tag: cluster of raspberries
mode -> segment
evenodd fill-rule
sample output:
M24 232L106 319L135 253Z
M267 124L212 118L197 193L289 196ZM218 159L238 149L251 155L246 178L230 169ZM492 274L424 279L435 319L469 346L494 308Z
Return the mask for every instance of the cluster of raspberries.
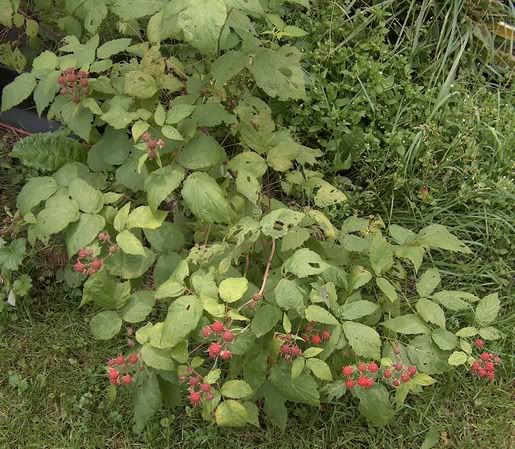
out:
M133 371L138 363L139 359L138 355L136 353L132 353L126 357L120 355L107 361L108 372L109 380L112 385L129 385L133 383L134 379Z
M189 400L191 406L195 407L202 404L202 402L205 400L211 401L214 397L212 386L204 381L202 376L195 373L186 378L185 376L180 378L181 383L187 380L188 384Z
M152 160L156 158L158 154L158 150L163 148L165 145L164 139L154 139L149 132L143 132L142 138L147 144L147 154L148 158Z
M86 96L89 92L89 81L87 72L80 70L76 70L72 68L67 68L58 78L58 84L61 86L60 91L61 95L65 96L69 95L74 103L80 103L82 97Z
M330 331L326 329L322 330L316 330L316 322L312 321L308 323L304 329L304 333L302 334L302 338L306 343L310 343L316 346L320 345L323 342L327 342L331 337Z
M470 368L471 372L479 377L488 379L489 381L493 381L495 378L495 370L496 366L500 364L501 360L499 356L493 354L485 351L480 354L478 359L473 362ZM486 343L481 339L477 338L474 342L475 346L479 349L483 349Z
M300 347L295 343L294 338L292 334L286 334L284 335L280 335L278 338L284 341L279 350L279 354L284 360L289 361L298 357L302 356L303 353Z
M103 267L103 259L97 257L93 258L93 250L88 248L83 248L79 250L76 262L73 266L74 271L90 276L98 272ZM97 237L101 244L107 243L110 245L108 251L110 255L114 253L119 249L118 245L111 242L110 235L104 231L99 233ZM89 262L84 259L90 259Z
M227 349L227 344L233 342L235 338L234 332L226 327L221 321L215 321L210 325L203 327L202 332L203 337L207 339L213 336L218 340L211 342L207 350L208 354L211 359L216 359L220 357L222 360L226 361L230 360L232 356L232 352Z

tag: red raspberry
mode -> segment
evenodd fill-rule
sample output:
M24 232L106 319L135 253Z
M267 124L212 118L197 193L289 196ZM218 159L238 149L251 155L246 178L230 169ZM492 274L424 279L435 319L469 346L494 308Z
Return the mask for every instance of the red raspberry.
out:
M75 94L72 98L72 101L76 104L80 103L81 99L80 96L76 95Z
M298 345L293 345L290 351L292 356L294 357L298 357L302 355L302 351Z
M210 336L212 331L211 332L211 328L208 326L204 326L202 330L202 334L204 338L206 338Z
M368 364L367 368L370 373L376 373L378 370L378 365L374 362L372 362Z
M495 370L495 366L493 362L486 362L484 366L484 368L488 371L493 371Z
M396 345L394 349L394 354L399 355L401 352L400 346L398 345Z
M375 383L375 380L371 378L368 378L368 384L366 388L372 388Z
M189 385L191 386L195 386L199 384L200 382L198 378L198 377L193 376L189 378Z
M151 140L147 143L147 147L152 150L154 150L157 146L157 141L155 140Z
M348 379L345 381L345 385L348 389L352 389L354 387L355 383L352 379Z
M363 372L367 370L367 364L363 362L360 362L357 367L358 371Z
M321 339L320 335L316 334L311 337L311 343L315 345L319 345L321 343Z
M112 368L109 371L109 376L110 380L118 379L118 378L120 374L116 369Z
M411 376L407 373L406 373L401 376L401 378L402 382L406 383L410 382L411 378Z
M128 356L127 360L129 364L136 364L138 362L139 358L137 354L136 353L132 353Z
M82 262L78 261L73 265L73 267L74 271L78 273L84 273L86 269L85 265Z
M485 343L483 339L477 338L474 342L475 346L480 349L482 349L485 345Z
M223 360L226 361L230 360L232 358L232 354L231 352L226 350L227 351L222 351L220 355Z
M220 354L222 350L222 348L220 344L214 342L212 342L208 349L208 353L210 358L217 358Z
M126 385L130 385L133 381L133 377L131 375L127 374L122 377L122 382Z
M416 366L409 366L407 370L407 372L410 376L414 376L417 372L417 370Z
M280 347L280 351L281 355L286 356L290 355L291 350L289 345L288 344L284 344Z
M485 377L487 375L487 371L485 369L481 368L479 368L477 372L480 377Z
M392 382L395 387L398 387L400 385L400 381L398 379L394 379L393 382Z
M83 249L80 249L78 255L78 259L82 259L89 256L90 255L90 251L85 248L81 248Z
M326 341L330 340L331 336L331 334L328 330L324 330L323 332L322 330L321 337L322 341L326 342Z
M494 381L495 379L495 373L493 372L489 372L487 373L487 377L490 381Z
M357 381L357 385L363 388L368 388L369 384L369 378L368 378L364 376L360 376Z
M225 329L225 327L222 322L218 321L215 321L211 326L211 330L216 333L219 334L221 334Z
M403 367L402 363L398 362L393 365L393 366L396 371L400 371L404 368Z
M480 359L484 361L490 361L492 358L491 354L487 352L483 352L480 356Z
M392 373L390 369L385 369L383 373L383 377L387 379L390 378L391 378Z
M83 87L87 87L89 83L89 80L86 78L84 78L80 80L80 85Z
M117 365L123 365L125 362L125 357L122 355L118 355L114 360L114 364Z
M96 258L91 263L91 268L95 270L99 270L102 267L103 263L102 259Z
M62 85L66 84L66 77L64 75L60 75L57 80L60 85Z
M225 330L227 331L223 332L222 337L225 342L231 342L233 341L235 337L233 332L230 330Z
M77 78L77 77L73 72L66 74L66 80L71 83L72 83L76 82Z
M201 394L198 392L190 392L189 397L190 404L194 407L200 404L201 402Z
M200 385L200 389L205 393L209 393L211 390L211 385L209 384L203 383Z
M342 374L347 377L349 377L353 375L354 370L352 366L348 365L342 368Z
M78 72L78 77L83 78L84 78L88 77L88 73L82 70Z
M474 372L477 372L481 367L480 363L478 361L474 361L476 362L473 362L471 366L471 370Z

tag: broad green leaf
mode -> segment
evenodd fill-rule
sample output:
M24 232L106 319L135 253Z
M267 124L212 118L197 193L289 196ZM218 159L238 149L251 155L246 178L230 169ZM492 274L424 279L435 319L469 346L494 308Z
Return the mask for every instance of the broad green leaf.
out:
M163 331L161 340L161 344L170 347L174 347L189 335L196 327L202 315L203 310L199 300L196 296L184 296L175 300L168 308L168 313L163 326Z
M340 241L343 247L348 251L363 253L367 253L369 249L370 243L367 239L351 234L347 234L340 238Z
M208 372L208 373L204 378L204 382L208 384L212 384L216 383L219 379L221 375L221 369L213 369Z
M74 178L69 185L69 192L71 197L76 201L79 206L80 210L86 213L98 213L103 206L103 193L89 185L87 182L79 178Z
M273 425L284 431L286 427L288 416L288 411L285 405L286 399L280 394L277 391L270 383L265 383L263 390L263 392L265 399L264 410L267 417Z
M3 246L0 246L0 269L5 270L12 271L16 271L22 263L26 252L26 240L22 238L19 238L12 241L7 245Z
M304 294L297 284L297 283L288 279L281 279L277 284L274 290L274 296L278 306L285 310L296 310L302 317L304 313Z
M149 367L161 370L170 371L175 370L175 364L172 359L169 350L156 348L151 345L147 343L143 347L141 351L141 357L144 363Z
M248 288L248 280L243 277L232 277L223 280L218 287L218 291L220 298L226 302L231 303L237 301L243 297Z
M176 124L180 122L191 115L196 108L196 106L187 104L176 104L167 112L166 123L171 124Z
M374 313L380 308L379 305L366 300L359 300L344 304L340 310L340 315L342 319L349 320L356 320Z
M309 358L306 362L306 366L312 371L315 376L321 380L328 381L332 381L333 379L331 371L328 365L323 361L317 358Z
M301 246L310 238L311 234L309 230L306 228L295 227L290 229L286 235L282 238L282 242L281 251L286 252L291 250L296 249Z
M416 385L427 386L431 385L437 382L436 380L427 374L423 373L416 373L412 380Z
M410 243L416 240L416 234L412 231L399 225L393 224L387 228L390 234L397 244L402 245Z
M224 123L228 125L235 124L237 121L235 116L227 111L220 103L208 102L201 105L199 105L193 113L191 119L200 127L207 127L212 128L220 125Z
M46 50L41 53L33 60L32 67L32 73L38 78L42 78L48 75L56 69L58 62L57 56L53 53L47 50Z
M417 302L415 307L418 313L426 322L434 324L442 328L445 328L445 316L444 312L440 306L435 302L425 298L420 298Z
M121 38L106 42L100 46L97 50L97 57L101 59L107 59L114 55L126 50L130 46L131 42L131 38Z
M461 252L467 254L471 254L472 252L470 248L449 232L446 227L438 224L433 224L424 228L418 233L418 237L417 239L420 244L433 248L437 248L457 252Z
M300 278L320 274L330 267L330 265L323 261L317 253L306 248L303 248L298 250L283 263L282 269L284 273L291 273Z
M492 326L486 326L488 327L483 327L479 329L479 335L486 340L496 340L502 338L504 334L499 331L499 330Z
M318 355L324 351L324 349L323 348L315 347L309 347L303 352L303 356L306 358L309 358L314 357Z
M58 186L54 178L50 177L37 177L29 180L22 188L17 197L17 206L23 216L42 201L47 199L57 191Z
M445 350L451 350L456 347L457 343L458 343L458 339L455 334L451 332L441 328L440 329L436 329L432 331L432 338L434 342L440 349Z
M115 278L109 275L103 270L89 279L84 283L82 304L93 302L99 307L111 309L120 309L127 301L130 294L130 283L128 282L120 283L116 282Z
M140 206L135 209L129 214L127 222L127 228L130 229L134 228L151 229L155 229L161 226L165 218L166 218L167 212L158 210L154 212L150 207L146 206Z
M239 402L234 400L227 400L219 404L215 412L215 420L217 425L223 427L242 427L246 425L248 420L248 416L246 408Z
M300 375L303 371L306 364L306 359L303 357L298 357L293 360L291 370L291 375L292 379L295 379L300 376Z
M291 228L295 226L305 217L305 213L298 212L285 208L281 208L273 211L263 217L260 222L263 234L264 234L275 239L285 236Z
M146 239L148 240L154 250L161 253L165 253L177 251L184 247L185 237L180 228L177 224L165 221L158 229L145 229L144 231Z
M102 137L102 139L91 148L88 153L88 164L94 171L105 171L111 169L111 165L121 165L125 163L132 148L132 144L125 130L116 130L109 126L107 126Z
M377 383L370 389L356 389L355 392L360 401L358 408L359 412L373 424L379 426L385 426L393 417L395 412L391 403L389 395L384 385Z
M343 329L345 336L353 350L357 355L366 358L370 358L376 360L380 360L381 356L381 344L379 334L372 328L363 324L350 321L343 322Z
M2 103L1 112L6 111L19 104L30 96L36 85L36 79L33 73L24 73L20 75L12 82L3 88L2 93Z
M416 287L418 294L422 297L427 297L433 293L440 283L441 279L438 269L434 268L427 270L421 277L419 281L417 282Z
M472 337L478 334L478 329L474 327L465 327L456 332L456 336L461 337Z
M425 248L419 245L414 246L410 245L404 245L400 246L394 246L394 253L396 257L406 259L410 261L413 265L415 269L415 272L418 272L423 261L424 256L426 252Z
M352 233L361 231L365 231L369 226L369 220L361 218L355 216L351 216L344 220L342 225L341 232L343 234Z
M458 366L466 363L467 359L467 354L461 351L454 351L449 357L448 361L449 365L454 366Z
M113 311L102 311L93 317L90 322L90 329L95 339L100 340L107 340L112 338L120 331L122 324L122 320L119 315L119 314Z
M314 198L315 205L321 208L323 208L346 202L348 197L341 191L329 183L324 181L321 186L318 190Z
M128 127L131 122L138 119L138 114L134 112L130 112L119 104L111 104L109 110L103 114L100 118L111 126L115 129L123 129ZM143 85L132 86L128 80L127 82L129 90L134 89L139 92L141 92L141 95L148 95L149 92L155 91L152 85L145 90ZM140 84L144 83L142 81Z
M421 335L414 338L409 343L407 347L407 352L411 363L417 366L418 370L427 374L437 374L445 372L448 368L447 359L449 354L439 349L433 342L429 335Z
M34 96L33 94L34 101L38 115L40 116L47 107L51 104L55 97L60 87L57 81L59 76L61 72L55 71L46 76L43 80L39 81L34 91Z
M76 104L71 101L64 104L61 110L61 114L64 121L70 130L87 142L89 142L89 138L92 127L92 123L94 118L92 112L81 104L82 103Z
M206 135L202 133L198 133L195 137L188 142L179 152L176 159L178 164L189 170L206 170L222 162L225 158L225 153L223 149L213 137Z
M178 188L184 178L185 172L181 166L177 165L169 165L154 171L145 179L144 188L147 193L148 203L152 209L156 210L159 206L174 190Z
M168 2L165 0L147 0L143 1L139 0L115 0L111 6L111 10L122 19L125 21L129 21L152 15L163 7Z
M133 396L133 402L135 425L134 429L137 433L142 432L145 427L150 421L154 415L162 407L162 397L157 376L153 371L145 370L139 374L135 390Z
M79 251L79 249L83 248L89 245L105 227L105 220L101 215L93 214L89 214L81 213L79 219L79 220L71 225L67 231L66 237L66 241L68 256L71 257Z
M230 50L219 57L212 63L211 70L213 78L218 85L223 85L236 76L249 64L249 56L239 51Z
M289 364L281 363L273 366L271 370L270 381L274 387L285 398L290 401L311 405L318 406L320 401L319 393L318 391L316 382L306 369L296 378L292 380Z
M398 297L395 287L386 279L382 277L378 277L380 278L376 278L376 283L377 285L385 295L392 303L396 301Z
M371 265L374 271L378 276L382 273L389 270L393 264L393 251L390 244L386 240L378 231L372 239L369 250L369 254Z
M127 203L120 209L114 219L114 228L119 232L123 231L127 226L128 218L130 210L131 203Z
M257 310L251 322L251 328L252 332L256 337L260 337L266 334L271 331L281 318L282 314L281 310L277 307L273 305L269 304L263 304L257 308Z
M431 449L435 447L440 441L440 433L438 430L434 429L430 429L427 433L421 446L420 449Z
M250 201L255 204L257 203L261 189L261 184L255 176L250 173L240 171L236 179L236 187L238 192L240 193Z
M199 220L209 223L223 223L228 224L233 220L234 214L229 203L226 198L225 193L216 182L216 181L207 174L202 172L194 172L183 183L182 195L186 205Z
M417 315L413 314L407 314L384 321L382 325L388 329L403 334L426 334L429 332L429 328L425 324Z
M253 391L252 387L246 382L242 380L229 380L223 384L220 391L223 397L227 397L233 399L240 399L245 398L252 395Z
M452 311L456 311L465 310L470 308L470 304L462 299L469 299L467 295L471 295L469 296L474 297L476 296L463 292L457 291L442 291L436 293L431 296L431 298L439 303L447 309Z
M486 326L494 322L499 312L500 308L500 302L497 293L493 293L481 299L478 304L475 311L475 321L482 327Z
M131 294L126 303L120 310L123 320L130 323L138 323L144 320L150 313L154 307L155 301L154 292L150 291L139 291Z
M265 174L267 170L267 165L265 160L261 156L256 153L252 151L245 151L238 154L230 160L227 166L228 169L237 173L241 172L245 172L253 174L257 178L259 178Z
M348 281L348 288L350 292L354 291L354 290L358 289L369 282L372 278L372 274L367 270L363 267L359 265L355 265L351 271Z
M155 260L155 254L150 250L145 248L145 256L127 254L122 251L118 251L109 257L105 262L105 266L109 273L116 276L119 276L125 279L135 279L141 276L148 271L148 270L153 264Z
M46 207L36 215L36 226L38 234L47 235L56 234L64 229L71 223L79 219L80 216L78 206L75 201L68 198L67 194L61 194L57 193L47 200Z
M153 97L158 90L158 86L154 77L147 73L139 70L134 70L125 74L124 93L130 96L138 98L147 99ZM111 125L116 129L120 129L121 127L119 123L117 123L118 126Z
M145 256L144 248L140 240L131 232L127 230L124 230L116 236L116 240L121 250L128 254L139 255Z
M171 140L179 141L183 141L184 139L183 137L178 130L174 127L169 125L164 125L161 129L162 134L167 138Z
M313 321L324 324L335 325L339 324L338 320L329 312L325 309L319 306L315 305L309 305L305 310L305 316L308 321Z

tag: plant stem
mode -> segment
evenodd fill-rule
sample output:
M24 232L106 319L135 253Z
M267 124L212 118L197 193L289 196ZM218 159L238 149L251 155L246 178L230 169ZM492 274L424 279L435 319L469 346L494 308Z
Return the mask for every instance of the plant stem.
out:
M266 284L269 274L270 268L275 251L276 245L275 239L272 239L272 245L269 257L267 261L267 263L261 287L258 293L261 296L263 296Z

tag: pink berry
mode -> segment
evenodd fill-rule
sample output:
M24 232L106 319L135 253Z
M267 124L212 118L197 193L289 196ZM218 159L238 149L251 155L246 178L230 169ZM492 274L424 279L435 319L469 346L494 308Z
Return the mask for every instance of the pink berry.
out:
M110 240L110 236L108 232L104 231L99 233L97 238L101 241L106 242Z
M86 268L84 264L82 262L78 261L73 265L73 267L74 271L78 273L84 273L84 272Z
M480 359L484 361L490 361L492 358L491 354L487 352L485 352L480 355Z
M91 263L91 268L92 268L97 271L98 270L102 267L103 263L102 259L96 258Z
M374 362L372 362L368 364L367 368L370 373L376 373L378 370L379 369L377 364Z
M394 349L394 354L399 355L401 352L400 346L398 345L396 345Z
M294 357L298 357L302 355L302 351L298 345L293 345L291 348L291 355Z
M367 364L363 362L360 362L357 367L358 371L363 372L367 370Z
M345 381L345 385L348 389L352 389L354 387L355 383L352 379L348 379Z
M62 75L58 77L58 80L57 80L60 85L62 85L66 84L66 77L63 75Z
M311 343L315 345L319 345L321 342L321 336L317 334L311 336Z
M348 365L342 368L342 374L347 377L348 377L352 376L354 371L352 366Z
M189 385L191 386L195 386L199 384L200 382L198 378L199 377L193 376L189 378Z
M130 385L133 381L133 377L131 375L127 374L122 377L122 382L126 385Z
M223 360L226 361L230 360L232 358L232 354L231 352L226 350L227 351L222 351L220 355Z
M129 364L136 364L138 362L139 358L137 354L136 353L132 353L128 356L127 360Z
M86 78L84 78L80 80L80 85L83 87L87 87L89 83L89 80Z
M217 358L220 354L222 350L222 349L221 345L215 342L212 342L208 349L208 353L210 358Z
M202 334L205 339L211 335L211 328L208 326L204 326L202 329Z
M84 78L88 77L88 73L82 70L80 72L79 70L78 77L83 78Z
M154 150L157 146L157 141L155 140L151 140L147 143L147 147L152 150Z
M480 349L482 349L485 345L485 343L483 339L477 338L474 342L475 346Z
M281 355L286 356L290 355L291 349L289 345L287 344L283 344L280 348L279 352L280 350Z
M372 381L373 380L365 376L360 376L357 381L357 385L363 388L370 388L373 384L373 382L371 386L370 381Z
M82 259L88 257L90 255L90 251L85 248L81 248L83 249L80 249L78 255L78 259Z
M60 90L60 94L63 96L64 96L68 94L68 89L66 87L62 87Z
M210 392L212 387L211 386L210 384L203 383L200 385L200 389L205 393L209 393Z
M111 359L108 359L107 363L106 363L108 367L112 367L115 364L114 359L110 358Z
M200 404L201 400L201 394L198 392L192 392L189 394L189 398L190 404L194 407Z
M397 379L394 379L393 382L392 382L395 387L398 387L399 386L401 382Z
M122 355L120 355L116 357L114 361L115 363L115 365L121 365L125 364L125 357Z
M211 326L211 330L216 333L219 334L221 334L225 329L225 327L222 322L218 321L215 321Z
M112 368L109 371L109 377L111 380L116 379L118 378L120 374L116 369Z
M471 366L471 370L474 372L477 372L481 367L480 363L478 361L474 361L476 362L473 362Z
M109 247L109 253L112 254L113 254L118 251L119 248L117 244L114 244Z
M142 135L142 139L146 141L147 140L149 140L151 136L149 132L147 131L145 131Z
M411 376L407 373L406 373L401 376L401 378L402 382L406 383L410 381L411 380Z
M401 371L403 368L403 367L402 363L398 362L393 365L395 370L397 371Z
M407 370L407 372L410 376L414 376L417 372L417 370L416 366L409 366Z
M389 378L391 377L392 373L390 369L386 369L383 373L384 378L388 379Z
M480 377L485 377L487 375L487 371L485 369L481 368L479 368L477 372Z
M225 342L231 342L233 341L235 337L233 332L230 330L225 330L227 331L223 332L222 337Z
M323 332L322 330L321 337L322 341L325 341L323 342L330 340L331 336L331 334L328 330L324 330Z
M212 392L208 392L210 393L207 393L206 398L209 402L210 401L214 399L214 396Z

